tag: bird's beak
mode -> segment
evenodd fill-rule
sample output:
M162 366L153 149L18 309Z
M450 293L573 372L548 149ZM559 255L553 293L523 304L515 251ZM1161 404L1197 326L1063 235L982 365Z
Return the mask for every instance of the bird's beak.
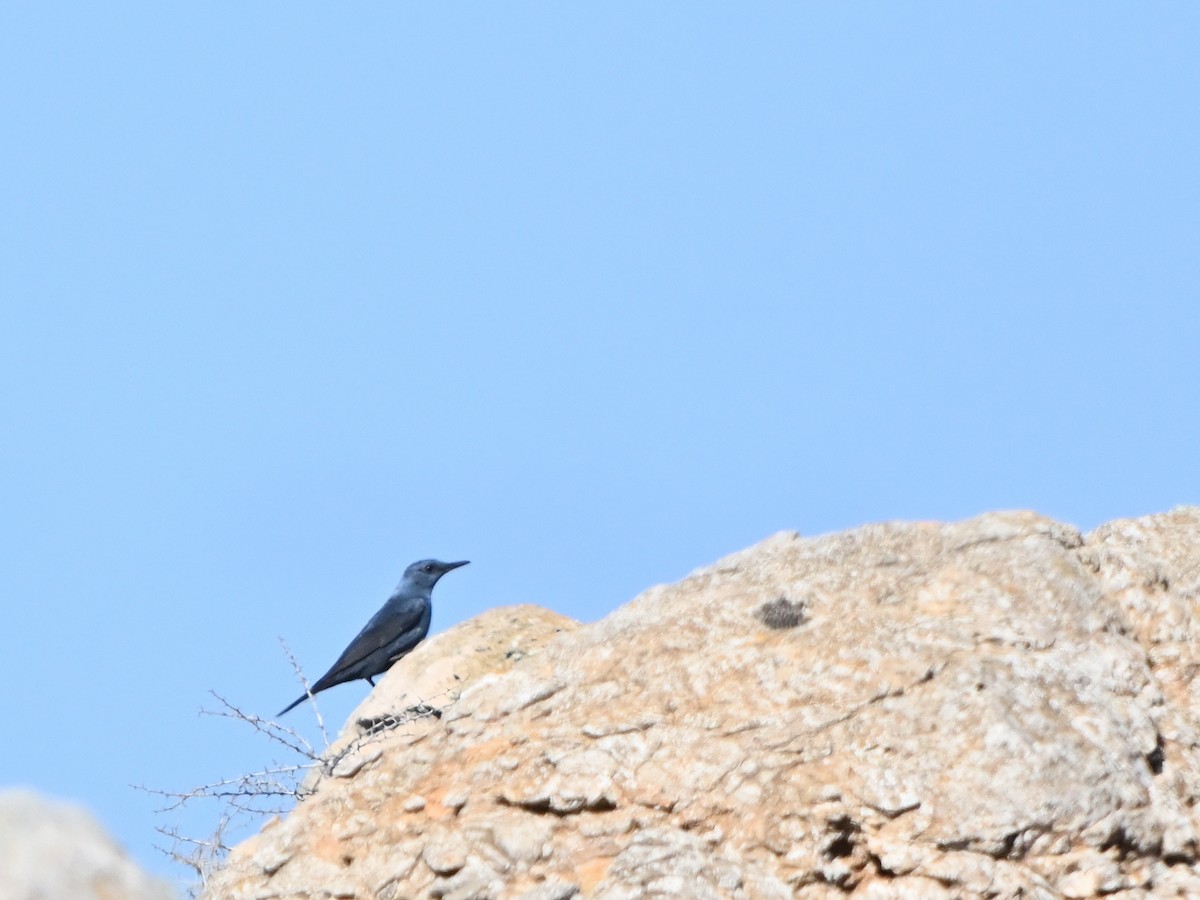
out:
M447 572L452 570L469 564L469 561L462 561L447 563L443 564L444 571Z

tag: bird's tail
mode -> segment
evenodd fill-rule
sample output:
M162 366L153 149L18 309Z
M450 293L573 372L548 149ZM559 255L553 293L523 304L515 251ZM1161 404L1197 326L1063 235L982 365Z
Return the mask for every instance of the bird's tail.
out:
M290 704L278 713L276 714L276 718L281 717L309 698L309 693L303 694Z

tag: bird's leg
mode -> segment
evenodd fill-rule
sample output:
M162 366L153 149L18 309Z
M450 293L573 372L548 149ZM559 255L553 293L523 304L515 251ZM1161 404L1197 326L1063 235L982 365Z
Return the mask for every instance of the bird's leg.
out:
M375 686L375 682L373 681L373 677L367 675L366 679L370 684L373 688Z

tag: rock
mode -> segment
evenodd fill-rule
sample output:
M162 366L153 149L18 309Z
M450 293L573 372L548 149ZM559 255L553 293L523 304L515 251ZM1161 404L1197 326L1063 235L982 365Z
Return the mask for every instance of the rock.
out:
M892 523L809 540L782 533L667 586L654 587L598 623L574 629L550 612L497 610L436 637L399 663L353 721L336 753L372 752L340 777L324 778L284 823L236 849L209 887L208 898L315 896L353 877L365 896L526 897L994 897L1200 897L1196 867L1200 816L1200 508L1105 525L1089 535L1031 513L994 513L961 523ZM355 728L354 721L401 713L421 702L442 710L375 731ZM369 810L377 833L338 832L340 822ZM259 864L286 846L293 856L272 874Z
M381 751L376 736L388 733L393 741L403 738L415 742L426 732L437 727L441 716L453 708L465 686L482 678L509 672L523 659L537 653L548 641L579 626L574 620L538 607L524 605L492 609L424 642L399 664L393 667L351 715L338 738L324 755L328 765L309 774L302 789L311 793L327 774L341 779L355 776L363 767L376 762Z
M570 900L579 895L580 891L578 884L554 880L538 885L520 894L517 900Z
M140 869L89 814L80 808L47 799L29 790L9 789L0 792L0 897L10 900L167 900L175 895L169 885L152 878Z

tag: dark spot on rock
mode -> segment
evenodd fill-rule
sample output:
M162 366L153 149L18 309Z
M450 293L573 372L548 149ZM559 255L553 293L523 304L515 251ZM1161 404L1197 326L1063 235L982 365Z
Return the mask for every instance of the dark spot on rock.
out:
M828 827L833 832L832 839L824 846L823 854L828 860L850 857L855 850L856 840L861 830L857 823L848 816L842 815L828 821Z
M763 604L757 608L755 615L765 626L773 630L791 629L808 621L804 602L793 602L781 596L777 599Z
M1156 747L1146 755L1147 764L1153 774L1158 775L1162 773L1165 760L1165 747L1163 738L1161 734L1156 734Z
M356 721L356 726L360 731L372 733L389 729L397 726L400 722L399 717L392 715L379 716L361 718Z
M421 718L432 717L440 720L443 714L442 710L426 704L417 704L400 713L391 713L373 717L361 718L356 721L356 725L359 731L364 734L374 734L400 727Z
M1019 855L1014 852L1017 846L1017 842L1021 835L1020 831L1015 831L1005 835L999 848L993 855L999 859L1009 859Z
M1102 843L1100 847L1101 853L1115 848L1119 860L1124 860L1136 854L1137 846L1135 842L1122 826L1117 826Z
M582 813L598 813L609 812L617 809L616 803L608 797L601 796L595 800L566 808L556 808L551 802L549 798L538 798L526 800L512 800L502 797L498 798L498 805L521 809L531 813L552 815L561 818Z
M825 850L825 856L830 859L843 858L852 855L854 848L854 840L850 834L841 834L828 844Z
M427 704L417 704L407 709L405 713L414 718L429 716L440 719L443 714L441 709L433 707Z

